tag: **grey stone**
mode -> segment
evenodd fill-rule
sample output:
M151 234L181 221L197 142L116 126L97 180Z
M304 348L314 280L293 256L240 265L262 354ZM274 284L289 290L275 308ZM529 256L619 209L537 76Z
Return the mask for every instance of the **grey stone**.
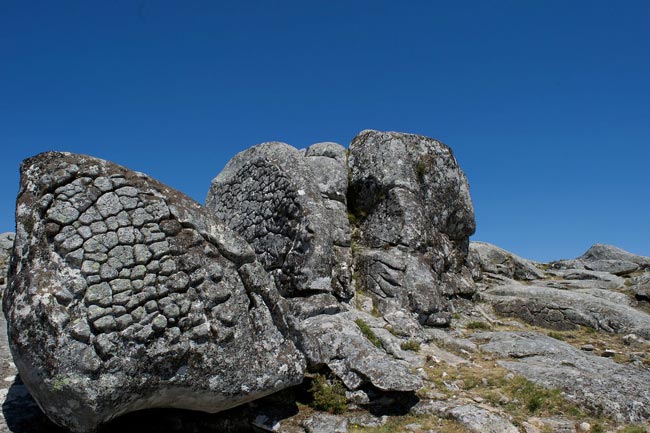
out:
M353 139L349 149L350 184L348 190L348 206L353 217L359 237L355 264L361 284L370 290L378 301L380 311L393 302L382 302L390 298L409 310L418 314L421 322L437 322L437 314L451 309L447 298L461 294L469 296L474 292L472 273L473 266L468 256L469 237L475 230L474 214L467 181L448 146L430 138L410 134L365 130Z
M210 212L192 200L150 178L111 163L86 156L63 153L45 153L23 161L18 201L16 251L2 305L8 321L9 344L20 376L48 418L73 432L93 432L103 422L125 413L152 407L172 407L210 412L225 410L301 382L305 367L304 357L280 331L271 313L275 306L267 303L238 275L242 263L257 263L245 241L212 216ZM141 267L168 254L175 263L170 286L186 291L172 294L194 307L182 310L175 302L165 301L149 314L142 305L171 296L166 275L146 274ZM66 247L52 238L53 230L67 230L80 224L90 227L93 236L84 242L84 260L68 261ZM198 257L199 268L220 269L218 297L210 297L197 286L189 287L190 260L185 257ZM155 235L157 241L147 246L136 228L170 219L177 221ZM230 331L225 333L223 322L211 316L216 302L222 304ZM119 198L137 196L144 207L125 210ZM71 287L76 296L62 298L59 294ZM180 233L171 226L184 227ZM265 288L271 294L275 286Z
M634 263L642 267L650 267L650 257L640 256L611 245L600 244L596 244L592 246L581 256L577 259L586 262L591 262L605 260L609 260Z
M639 269L639 265L633 262L626 261L622 260L592 260L594 261L585 262L585 268L596 271L608 272L615 275L626 275L634 272Z
M502 332L475 334L474 340L479 342L481 350L512 358L497 363L509 370L545 387L562 389L565 398L593 412L613 417L618 423L647 423L650 419L650 371L628 364L620 364L613 361L576 348L564 342L537 333L527 332Z
M625 334L634 333L645 338L650 338L650 315L629 306L615 303L608 299L585 293L534 286L515 284L498 286L481 293L481 298L491 303L497 312L504 315L516 316L531 324L559 330L574 329L580 326L586 326L608 332Z
M343 382L350 389L357 389L365 383L370 383L380 390L393 391L413 391L418 389L423 385L417 376L410 372L407 366L396 361L382 350L373 345L361 332L355 322L342 315L320 315L308 318L300 323L300 347L311 365L327 365Z
M531 280L544 278L544 273L531 261L520 257L496 246L485 242L470 242L470 251L477 255L479 264L483 272L488 272L496 274L501 274L517 280Z
M518 429L504 417L474 405L463 405L455 407L447 412L448 416L456 420L467 428L470 432L479 433L519 433Z
M306 433L322 433L326 432L331 433L348 433L348 422L346 418L332 414L322 413L315 413L310 417L302 421L301 424L305 429Z
M629 287L631 291L638 300L650 301L650 272L647 271L642 274L631 278Z
M616 275L627 275L634 272L639 269L646 269L650 268L650 257L639 256L616 247L610 245L596 244L591 247L581 256L576 259L555 261L550 263L550 266L556 269L586 269L595 271L606 272Z
M6 283L6 277L9 265L9 261L12 253L14 240L15 238L15 233L11 232L8 232L0 234L0 291L3 289Z
M216 215L244 238L254 249L258 259L274 277L276 285L282 294L288 296L298 296L302 293L331 292L341 299L350 299L351 293L350 253L334 254L335 245L349 246L349 226L345 207L327 207L331 195L337 200L345 202L345 189L347 182L347 168L335 159L317 156L306 158L302 152L284 143L272 142L258 145L236 155L213 181L205 203ZM327 162L326 172L313 158L324 158ZM321 184L325 192L321 193Z

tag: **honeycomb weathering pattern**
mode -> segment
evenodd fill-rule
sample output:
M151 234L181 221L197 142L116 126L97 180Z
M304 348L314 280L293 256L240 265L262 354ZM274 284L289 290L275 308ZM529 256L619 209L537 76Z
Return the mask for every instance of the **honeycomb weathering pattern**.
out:
M11 286L5 295L3 307L8 320L10 346L21 377L50 419L74 431L92 431L101 422L130 411L153 407L175 407L217 412L301 382L304 371L304 358L276 327L271 316L268 293L275 293L275 288L247 243L192 199L146 176L109 162L87 156L49 152L25 160L21 167L21 185L16 208L17 233L9 279Z
M347 182L347 168L344 164L345 151L342 146L333 144L324 150L343 155L343 161L338 161L333 157L323 157L335 166L328 171L318 164L323 162L316 159L320 154L310 155L287 144L278 142L268 142L250 148L236 155L212 182L205 205L231 228L249 242L263 266L274 278L279 291L286 297L307 296L312 293L331 292L341 299L351 298L349 263L350 232L345 201ZM336 182L336 172L343 173L343 182Z

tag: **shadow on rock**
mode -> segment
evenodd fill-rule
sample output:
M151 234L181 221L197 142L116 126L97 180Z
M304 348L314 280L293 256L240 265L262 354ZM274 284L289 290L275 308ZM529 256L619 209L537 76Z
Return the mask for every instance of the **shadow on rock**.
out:
M14 382L8 390L6 397L2 405L3 416L10 432L17 433L65 433L65 430L52 423L43 413L21 380L17 375Z
M386 415L391 416L402 416L408 414L411 408L417 404L420 400L414 393L406 392L383 392L376 395L369 394L370 398L370 402L367 406L368 411L372 414L379 417Z
M175 409L151 409L130 413L120 417L104 425L99 429L98 433L141 433L145 431L154 431L160 433L249 433L255 432L251 426L249 420L248 411L244 408L238 408L232 410L215 414Z
M247 433L256 431L250 425L251 414L250 409L246 406L215 414L210 414L186 410L172 409L154 409L135 412L124 415L104 425L99 429L99 433L141 433L145 431L155 431L161 433L187 433L191 432L212 433ZM5 421L9 431L13 433L67 433L67 431L50 421L41 410L21 380L17 375L15 380L9 389L2 405L2 409Z

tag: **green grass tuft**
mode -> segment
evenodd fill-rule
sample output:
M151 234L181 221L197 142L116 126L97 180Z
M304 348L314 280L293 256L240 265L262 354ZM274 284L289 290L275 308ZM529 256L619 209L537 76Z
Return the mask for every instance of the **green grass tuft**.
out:
M622 429L620 433L648 433L647 429L641 426L635 425L629 425Z
M361 319L357 319L355 322L361 331L364 336L374 345L379 348L383 348L381 342L371 328L366 322Z
M407 350L416 352L420 350L420 344L418 341L414 340L407 340L409 341L402 342L400 346L402 350Z
M474 322L470 322L466 325L467 329L483 330L487 330L492 329L490 325L484 322L480 321L472 321Z
M563 341L567 340L566 339L565 335L559 332L551 331L550 330L547 335L552 338Z
M328 380L324 375L318 374L313 378L311 386L309 390L313 398L312 406L316 409L336 414L344 413L347 409L347 400L345 394L345 388L341 381L337 379Z

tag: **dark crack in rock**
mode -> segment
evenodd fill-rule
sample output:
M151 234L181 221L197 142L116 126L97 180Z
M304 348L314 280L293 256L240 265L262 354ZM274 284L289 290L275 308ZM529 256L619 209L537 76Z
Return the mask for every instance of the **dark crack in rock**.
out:
M146 408L167 407L218 412L302 382L305 359L275 326L268 303L275 286L259 287L249 282L266 277L248 244L196 202L150 178L107 161L66 153L44 153L24 161L21 167L21 182L16 211L17 233L3 306L7 318L10 347L18 370L26 386L51 420L75 432L91 432L101 423L128 412ZM298 213L298 207L291 208L292 199L285 196L277 199ZM273 182L289 182L284 177L273 175Z

